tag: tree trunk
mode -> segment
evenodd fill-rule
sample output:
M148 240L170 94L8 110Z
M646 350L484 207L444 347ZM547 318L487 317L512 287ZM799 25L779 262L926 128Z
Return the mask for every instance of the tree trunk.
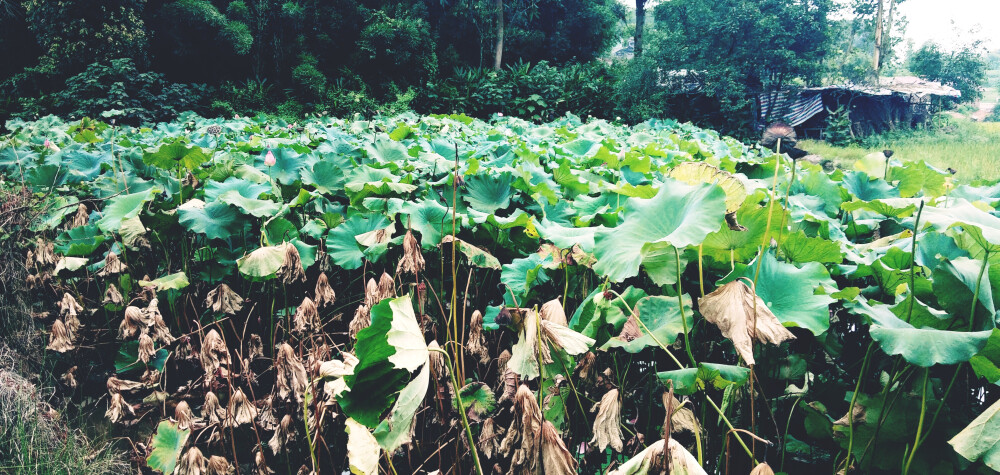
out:
M874 54L873 69L875 73L875 78L877 82L880 73L881 61L881 55L883 39L883 19L884 13L883 0L877 0L878 4L877 11L877 15L875 21Z
M636 0L636 21L634 37L634 56L637 57L641 56L643 48L643 34L645 19L645 6L646 0Z
M494 62L494 70L499 71L502 64L502 60L504 37L504 9L503 0L496 0L497 19L496 42Z
M880 61L884 61L886 48L891 45L891 41L890 41L893 23L894 9L897 0L890 0L887 15L887 20L884 29L882 43L882 48L880 52ZM881 63L878 68L881 69Z

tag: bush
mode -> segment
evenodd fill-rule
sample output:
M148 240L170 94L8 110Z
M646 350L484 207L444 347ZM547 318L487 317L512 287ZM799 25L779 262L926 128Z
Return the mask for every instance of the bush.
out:
M615 86L617 75L614 69L601 63L576 64L558 68L543 61L536 64L519 63L498 71L481 68L458 68L451 77L428 83L414 105L415 109L422 112L443 113L454 113L461 112L474 117L484 117L498 113L542 121L565 115L567 111L582 116L590 115L608 118L615 116L616 102Z
M151 72L139 72L131 59L117 59L107 63L93 63L83 72L67 79L62 90L34 98L22 99L22 111L14 116L29 118L52 114L70 118L97 117L109 111L116 111L116 116L124 123L135 125L174 119L181 111L206 112L205 104L213 91L207 85L173 83L166 80L162 74Z

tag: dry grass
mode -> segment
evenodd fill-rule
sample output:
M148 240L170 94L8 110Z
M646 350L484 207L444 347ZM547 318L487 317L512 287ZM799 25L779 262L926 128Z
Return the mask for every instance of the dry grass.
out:
M934 131L919 131L907 134L888 135L869 141L864 145L852 145L845 147L835 147L823 141L807 140L800 141L800 147L813 153L834 161L839 167L850 168L855 161L869 154L888 148L895 152L894 158L906 161L923 161L940 168L952 168L957 170L956 177L959 181L966 182L978 180L1000 180L1000 123L979 123L953 118L949 124Z

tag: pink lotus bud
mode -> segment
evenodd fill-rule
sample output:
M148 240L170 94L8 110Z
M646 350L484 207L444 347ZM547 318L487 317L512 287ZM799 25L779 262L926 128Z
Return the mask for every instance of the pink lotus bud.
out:
M268 151L265 157L265 165L269 166L274 166L276 163L276 159L272 151L268 150Z
M49 148L51 145L51 143L49 139L46 139L44 143L44 148Z

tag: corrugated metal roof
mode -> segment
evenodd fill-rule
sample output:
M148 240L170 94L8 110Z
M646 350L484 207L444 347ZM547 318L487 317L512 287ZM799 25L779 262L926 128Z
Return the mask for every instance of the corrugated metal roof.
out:
M878 86L849 84L824 86L803 89L807 91L820 91L845 90L878 96L886 96L895 94L908 95L922 97L931 95L956 98L961 97L961 92L953 87L935 81L931 81L912 76L901 76L881 78Z

